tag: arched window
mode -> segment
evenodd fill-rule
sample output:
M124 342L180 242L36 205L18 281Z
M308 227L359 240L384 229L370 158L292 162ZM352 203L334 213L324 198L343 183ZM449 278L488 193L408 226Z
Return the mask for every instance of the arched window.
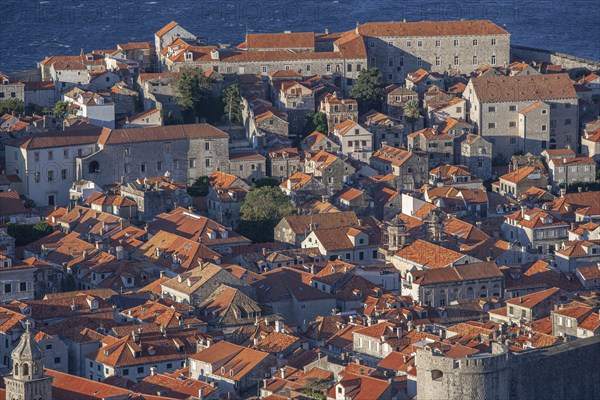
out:
M22 375L24 376L28 376L29 374L29 364L25 363L24 363L22 367Z
M16 363L14 365L14 375L19 375L19 365L20 364Z
M100 170L99 163L96 161L92 161L89 165L88 169L90 174L98 173Z
M432 370L431 373L432 380L437 381L441 381L443 377L443 372L439 370Z
M467 288L466 294L466 298L474 298L474 291L472 287L468 287L470 288Z

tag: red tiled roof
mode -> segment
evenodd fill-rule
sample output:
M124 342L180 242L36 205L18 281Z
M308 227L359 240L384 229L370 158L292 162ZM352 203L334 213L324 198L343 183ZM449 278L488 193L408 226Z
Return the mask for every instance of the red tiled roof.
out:
M488 20L470 20L468 21L433 21L411 22L369 22L357 27L358 31L361 35L385 37L406 36L418 37L423 36L460 36L483 35L508 35L508 32L492 22Z

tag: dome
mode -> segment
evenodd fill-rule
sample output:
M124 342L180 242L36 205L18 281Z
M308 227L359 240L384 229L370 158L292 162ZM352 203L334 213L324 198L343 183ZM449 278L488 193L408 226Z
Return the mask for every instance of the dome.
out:
M32 333L30 330L30 324L28 320L26 323L26 331L22 335L18 344L15 348L11 354L12 360L37 360L43 358L43 354Z

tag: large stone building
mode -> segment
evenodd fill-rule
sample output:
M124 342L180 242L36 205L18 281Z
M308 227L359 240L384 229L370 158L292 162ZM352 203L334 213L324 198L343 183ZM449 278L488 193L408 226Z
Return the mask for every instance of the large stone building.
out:
M567 399L593 399L600 389L600 382L597 378L597 360L600 353L600 336L593 337L557 345L538 351L527 351L520 353L514 353L493 342L493 353L477 354L459 359L445 356L429 348L419 349L416 356L417 378L417 400L444 399L452 400L467 399L496 399L500 400L540 398Z
M39 206L67 205L69 201L69 192L72 182L77 178L76 165L78 158L89 156L97 151L97 143L101 128L91 125L75 127L62 131L49 132L5 141L5 166L7 175L16 175L20 180L15 184L16 191L32 200Z
M436 72L443 72L449 70L457 70L463 73L471 72L485 65L503 65L509 63L510 51L510 34L503 29L490 21L438 21L408 22L370 22L357 26L355 31L365 39L369 67L378 67L382 73L384 82L403 82L407 73L421 68Z
M475 126L476 132L494 144L494 154L502 154L508 158L514 153L520 151L538 154L547 148L551 149L577 145L579 120L578 105L578 98L572 82L567 74L554 74L550 75L500 76L489 77L485 76L471 79L462 95L468 100L469 119Z
M227 169L229 162L228 134L207 124L195 124L112 130L104 129L98 140L98 150L92 154L77 159L77 178L89 180L101 185L110 184L120 181L132 181L139 178L159 176L169 172L171 178L177 182L188 183L193 182L197 177L209 175L214 171Z

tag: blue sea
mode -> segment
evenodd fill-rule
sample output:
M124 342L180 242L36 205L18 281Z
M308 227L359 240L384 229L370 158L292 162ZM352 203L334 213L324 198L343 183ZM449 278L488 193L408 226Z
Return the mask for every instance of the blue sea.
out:
M459 1L338 0L334 1L300 0L293 1L261 0L177 0L46 0L42 1L22 0L0 0L0 69L7 72L34 68L37 62L50 55L71 55L86 51L115 48L116 44L131 41L153 41L153 33L171 20L175 20L197 35L207 38L210 43L237 43L242 41L246 32L309 31L322 31L326 28L333 32L352 29L356 24L371 21L489 19L505 27L512 35L512 43L550 49L600 61L600 1L535 0Z

